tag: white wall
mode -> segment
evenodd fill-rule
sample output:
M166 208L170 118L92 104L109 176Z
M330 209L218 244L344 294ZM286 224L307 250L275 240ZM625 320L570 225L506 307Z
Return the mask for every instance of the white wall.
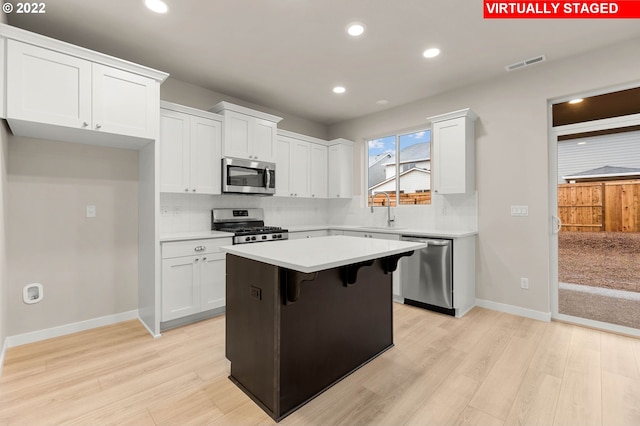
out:
M0 374L2 370L5 343L8 333L7 318L8 320L7 307L8 278L7 269L8 269L6 251L6 215L7 205L6 200L7 184L6 180L7 168L8 139L6 122L2 121L0 124Z
M204 110L208 110L221 101L225 101L281 117L284 119L278 123L278 128L322 139L327 139L327 127L309 120L251 103L213 91L169 77L161 86L161 99L167 101Z
M505 74L501 78L481 82L387 111L334 125L329 128L329 137L344 137L356 141L361 154L354 159L358 177L362 176L364 139L369 136L418 125L430 116L469 107L480 116L476 124L476 156L479 228L476 296L481 299L545 313L550 313L549 274L550 231L548 153L548 100L559 97L635 81L640 78L640 38L586 54L555 62L549 62ZM441 207L441 197L436 196L432 205L420 211L426 224ZM510 205L529 205L529 217L510 217ZM529 277L530 289L526 291L519 288L519 277ZM358 217L356 209L365 210L356 203L346 210L351 218ZM356 179L354 190L362 194L361 179Z
M5 200L7 211L7 251L9 270L7 333L12 336L136 310L138 283L138 151L128 150L10 136L8 151L7 196ZM22 288L28 283L42 283L45 297L37 304L28 305L22 302ZM97 218L85 218L86 205L96 205Z
M1 374L4 361L4 354L5 342L8 335L7 328L7 297L8 281L6 251L6 233L5 229L6 207L5 199L6 187L6 164L8 145L7 126L5 121L0 124L0 372ZM6 14L0 11L0 23L6 23Z

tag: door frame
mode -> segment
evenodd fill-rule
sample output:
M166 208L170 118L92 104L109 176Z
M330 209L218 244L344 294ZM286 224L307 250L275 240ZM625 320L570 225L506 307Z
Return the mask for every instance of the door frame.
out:
M552 126L552 105L568 101L577 98L582 98L600 95L617 91L640 87L640 81L637 82L560 97L548 100L548 137L549 209L549 230L550 256L549 281L551 316L552 320L562 321L611 332L640 337L640 329L633 328L559 313L558 246L558 238L556 230L558 226L557 171L557 145L559 136L577 133L640 125L640 114L636 114L555 127Z

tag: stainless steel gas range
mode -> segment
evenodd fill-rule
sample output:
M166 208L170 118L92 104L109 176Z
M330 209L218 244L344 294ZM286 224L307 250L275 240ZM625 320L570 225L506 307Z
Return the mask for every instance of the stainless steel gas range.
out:
M264 211L260 208L251 208L247 209L212 209L212 230L234 233L233 244L239 244L264 242L284 240L288 239L288 230L278 227L264 225Z

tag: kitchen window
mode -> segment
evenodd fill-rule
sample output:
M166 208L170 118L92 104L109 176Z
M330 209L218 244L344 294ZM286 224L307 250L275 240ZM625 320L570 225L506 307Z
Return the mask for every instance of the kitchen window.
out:
M368 167L367 182L368 206L385 206L390 202L391 206L431 204L431 129L425 129L408 133L401 133L368 140ZM383 193L389 195L389 201L387 198Z

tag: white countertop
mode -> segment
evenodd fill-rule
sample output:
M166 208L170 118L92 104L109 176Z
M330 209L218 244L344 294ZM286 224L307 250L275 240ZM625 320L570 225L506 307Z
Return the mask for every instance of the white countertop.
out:
M307 239L291 240L253 244L244 244L220 247L222 251L239 256L289 269L307 273L323 270L393 255L423 248L428 244L399 241L342 236L329 236Z
M213 238L231 238L235 235L232 233L216 231L196 231L194 232L186 232L166 234L160 237L160 242L182 241L185 240L208 239Z
M462 238L477 235L478 231L461 230L423 229L409 228L363 227L348 225L298 225L294 226L286 227L289 232L305 232L320 230L331 230L354 231L381 233L388 233L400 235L441 238ZM165 234L160 237L160 242L165 242L200 239L233 237L233 234L224 232L214 231L196 231L194 232L186 232Z
M434 229L429 229L393 227L371 227L347 225L299 225L286 228L291 232L300 232L329 229L333 230L352 231L370 232L379 233L387 233L399 235L406 235L426 237L451 238L461 238L478 235L478 231L468 230L456 230Z

